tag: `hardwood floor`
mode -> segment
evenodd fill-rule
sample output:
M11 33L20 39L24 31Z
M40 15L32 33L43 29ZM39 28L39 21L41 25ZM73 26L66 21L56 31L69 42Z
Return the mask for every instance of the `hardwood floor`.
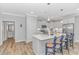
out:
M3 43L0 47L0 54L3 55L34 55L32 48L32 42L28 43L24 42L19 42L15 43L15 39L8 38L7 40L3 42ZM75 43L74 45L74 49L70 48L70 52L69 50L70 53L68 54L67 50L64 50L64 55L79 55L79 43ZM59 53L58 55L60 55Z
M5 55L32 55L33 54L32 51L32 47L31 43L26 44L25 42L19 42L15 43L15 39L8 39L4 42L3 43L0 47L0 54Z

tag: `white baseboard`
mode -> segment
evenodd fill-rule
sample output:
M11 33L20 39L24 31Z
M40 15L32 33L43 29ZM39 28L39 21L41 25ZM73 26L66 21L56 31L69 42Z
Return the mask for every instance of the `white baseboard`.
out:
M14 42L21 42L25 41L26 42L25 40L19 40Z
M32 42L31 39L30 41L26 41L26 43Z
M2 42L0 42L0 45L2 45Z
M79 42L79 40L75 40L74 42Z

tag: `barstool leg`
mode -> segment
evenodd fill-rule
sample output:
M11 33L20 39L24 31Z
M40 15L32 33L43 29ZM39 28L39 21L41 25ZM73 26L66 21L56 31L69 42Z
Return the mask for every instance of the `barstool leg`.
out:
M47 55L47 46L45 49L45 55Z
M47 42L45 45L45 55L47 55Z
M63 56L63 49L61 45L60 50L60 51L62 54Z
M63 47L61 47L61 52L63 56Z
M53 52L54 56L55 55L55 51L56 52L54 47Z

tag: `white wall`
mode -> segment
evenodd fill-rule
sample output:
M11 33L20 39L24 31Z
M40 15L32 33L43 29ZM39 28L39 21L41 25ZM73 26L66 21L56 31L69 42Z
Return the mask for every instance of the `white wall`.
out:
M37 19L37 17L28 15L27 16L26 20L27 18L26 24L28 25L26 26L27 30L26 29L27 33L26 31L27 35L26 34L27 37L27 43L31 41L32 41L32 35L34 35L36 31Z
M1 45L3 40L2 39L2 21L0 17L0 45Z
M75 34L75 42L79 42L79 16L76 16L75 19L75 26L74 24L75 28L74 32Z
M73 17L69 16L71 17L67 16L69 17L65 17L63 20L63 24L74 23L74 42L76 42L76 38L77 38L76 34L75 30L76 32L75 24L76 24L75 20L75 16Z
M63 19L63 24L71 23L75 23L75 17L71 17Z
M2 27L1 29L2 25L2 21L15 21L15 36L16 42L23 41L25 41L25 15L24 17L12 15L4 14L0 14L0 29L1 27L0 32L0 42L3 41L2 36ZM20 24L22 24L22 28L21 29Z
M75 17L70 17L63 19L64 23L65 24L70 23L74 23L74 42L79 42L79 16L73 16Z

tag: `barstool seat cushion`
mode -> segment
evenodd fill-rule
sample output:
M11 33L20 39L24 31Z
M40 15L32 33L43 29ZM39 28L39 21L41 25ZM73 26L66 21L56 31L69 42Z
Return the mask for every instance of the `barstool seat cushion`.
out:
M54 47L53 46L53 43L47 43L47 47L50 48Z

